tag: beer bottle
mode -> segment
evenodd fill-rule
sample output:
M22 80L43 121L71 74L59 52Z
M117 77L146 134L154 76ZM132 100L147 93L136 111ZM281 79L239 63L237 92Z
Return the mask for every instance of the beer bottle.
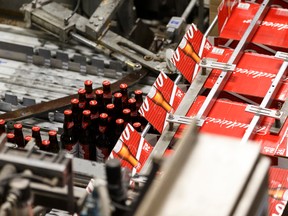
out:
M32 136L35 140L35 142L36 146L40 148L40 147L42 144L42 140L40 132L40 127L36 126L33 126L32 129Z
M50 152L50 148L51 150L50 145L50 141L48 140L42 140L42 143L40 147L40 150Z
M33 136L27 135L24 137L25 145L30 141L31 141L32 137Z
M9 133L8 132L6 136L7 138L7 142L11 143L15 143L15 137L14 133L10 132Z
M89 160L93 160L94 159L92 153L92 142L91 125L91 114L90 110L84 110L83 113L82 123L79 140L79 158L81 158Z
M136 107L136 99L134 98L130 98L128 101L128 107L131 111L130 115L131 119L130 117L132 123L133 125L133 123L138 121L138 113Z
M137 112L141 106L143 102L143 92L140 90L136 90L134 91L136 102L136 106Z
M94 94L92 86L93 82L91 80L87 80L84 82L86 93L85 98L86 96L86 104L90 104L88 103L92 100L94 100Z
M62 145L62 149L64 149L69 153L76 157L78 157L78 143L76 137L75 139L74 126L72 111L68 109L64 111L64 119L63 128L63 132L61 135L60 140Z
M59 147L59 143L57 137L57 132L55 130L51 130L48 132L50 144L50 151L53 153L58 153L60 149Z
M102 83L103 89L103 98L104 106L106 106L108 104L112 103L112 98L111 85L110 81L106 80L105 79Z
M108 115L108 128L112 129L111 131L113 132L113 127L114 129L115 123L114 125L116 117L115 108L114 104L108 104L106 107L106 112Z
M134 121L133 126L137 132L141 133L142 131L142 126L140 122L135 122Z
M179 46L183 52L183 53L189 57L194 61L199 64L201 60L201 59L194 49L193 45L185 38L183 38L180 43Z
M5 124L6 123L4 119L0 119L0 136L4 133L6 133Z
M86 109L86 90L82 88L81 87L78 91L79 107L81 115L83 111L84 110Z
M14 128L15 142L18 146L19 147L23 147L21 148L25 147L25 143L22 129L22 124L18 123L16 123L15 125L14 123Z
M95 133L95 138L98 131L98 123L99 115L98 108L98 104L96 100L91 100L89 103L89 105L91 113L91 130L94 135Z
M125 143L120 140L118 140L118 141L113 149L114 152L122 159L123 159L128 162L138 171L141 169L141 165L139 161L134 157Z
M121 85L120 83L120 92L122 95L122 97L123 109L128 108L128 97L129 99L128 92L128 85L126 83L122 83Z
M125 128L127 124L130 123L131 123L131 110L129 109L123 109L122 113L122 117L125 123L124 122Z
M118 117L120 117L122 113L123 107L122 98L122 94L118 92L114 94L114 99L115 111L115 115Z
M101 113L105 112L105 108L103 98L103 90L99 89L95 91L96 99L98 105L98 109L99 113Z
M104 163L108 158L110 153L111 145L109 139L107 135L108 123L108 114L106 113L101 113L100 115L99 126L99 130L98 128L99 134L99 135L96 140L96 158L97 162Z
M71 102L71 107L73 119L74 124L75 136L77 140L79 137L79 132L76 131L79 131L81 127L82 117L82 112L79 107L79 100L76 98L72 98L70 102Z
M174 111L173 107L167 102L163 95L158 89L153 86L152 87L148 95L146 96L148 97L157 105L163 108L166 112L171 113L175 112Z
M111 149L112 147L111 151L112 151L114 147L122 133L125 127L124 124L125 123L123 119L119 118L117 119L116 119L115 123L116 123L114 136L112 136L111 141Z

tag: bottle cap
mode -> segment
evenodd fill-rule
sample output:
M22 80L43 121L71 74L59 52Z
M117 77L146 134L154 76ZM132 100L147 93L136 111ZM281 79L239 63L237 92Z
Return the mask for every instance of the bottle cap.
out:
M111 84L110 81L106 80L105 79L102 83L103 86L107 86Z
M113 104L107 104L106 107L108 109L114 109L115 107L115 105Z
M84 110L83 113L83 115L87 115L86 116L91 114L91 111L89 110Z
M90 106L95 106L99 103L95 100L91 100L89 103Z
M53 136L57 135L57 132L55 130L51 130L47 133L51 136Z
M32 136L28 135L26 135L24 139L27 141L30 141L32 138Z
M129 104L134 103L136 103L136 99L134 98L130 98L128 101Z
M108 118L108 114L106 113L101 113L100 116L101 120L102 119Z
M15 125L14 123L14 128L17 129L22 129L22 124L18 123L16 123Z
M135 95L139 95L144 93L140 90L135 90L134 93Z
M42 145L46 146L50 145L50 141L48 140L43 140L42 143Z
M14 133L7 133L6 137L9 139L13 139L15 137Z
M64 115L71 115L72 114L72 110L68 109L64 111Z
M129 86L125 83L121 83L123 84L120 84L120 89L127 89L128 87Z
M78 104L79 102L80 101L76 98L72 98L74 99L71 99L71 104Z
M103 90L99 89L95 91L95 94L98 95L102 95L103 94Z
M78 94L86 94L86 90L82 88L81 87L78 91Z
M123 95L119 92L118 92L114 94L114 97L117 98L121 98L122 96Z
M40 131L40 127L38 126L34 126L31 128L33 129L31 130L36 132Z
M0 125L1 125L5 124L5 120L4 119L0 119Z
M131 112L131 110L129 109L123 109L123 113L126 114L130 114Z
M119 118L120 119L116 119L116 124L123 124L125 121L123 119Z
M92 85L94 83L90 80L86 80L84 83L84 85Z
M135 122L134 124L133 122L133 127L136 128L137 128L141 127L141 123L139 122Z

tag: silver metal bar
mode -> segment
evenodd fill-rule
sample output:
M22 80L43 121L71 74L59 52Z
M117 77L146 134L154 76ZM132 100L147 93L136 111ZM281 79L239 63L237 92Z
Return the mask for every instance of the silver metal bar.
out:
M273 1L269 0L265 0L261 5L253 19L250 24L248 28L245 32L238 44L227 63L230 64L237 64L241 57L242 57L243 51L246 47L246 45L250 42L258 28L262 20L263 20L267 13L269 9L269 5ZM197 114L196 117L198 120L203 119L207 116L214 104L219 94L223 89L225 85L229 79L231 75L232 74L226 71L222 71L220 75L204 102Z
M263 100L260 105L260 107L265 108L269 106L271 102L281 85L280 84L280 83L283 78L283 77L287 72L286 70L288 66L288 62L283 62L283 63L279 71L271 85L268 91L268 92L263 99ZM261 118L261 116L259 115L255 115L250 123L249 127L247 128L245 133L241 141L241 143L245 143L251 138L254 133L255 128Z
M204 35L205 38L207 38L210 33L218 21L218 15L216 16L215 17L210 25L206 31Z
M282 112L278 110L274 110L266 108L263 108L259 106L247 105L247 108L246 106L245 111L260 115L270 117L277 119L280 119L283 113L284 112Z
M181 16L181 18L182 18L186 21L189 15L193 9L197 1L198 0L191 0L190 2Z
M229 92L227 91L225 92L235 97L240 99L249 104L256 105L254 106L259 106L259 104L243 96L239 94L234 92Z

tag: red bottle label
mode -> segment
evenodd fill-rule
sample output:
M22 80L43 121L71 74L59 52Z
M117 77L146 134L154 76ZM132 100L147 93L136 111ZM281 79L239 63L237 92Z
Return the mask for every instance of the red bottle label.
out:
M78 157L78 143L73 143L75 144L69 144L65 145L65 148L67 152L68 153L74 156L74 157Z
M79 146L79 158L81 158L89 160L90 158L90 152L89 145L85 145L81 144Z
M99 114L97 113L95 114L91 114L91 119L93 120L98 118L99 116Z
M100 148L96 147L96 158L97 162L99 162L104 163L109 156L109 150L106 148Z
M86 94L86 98L90 99L93 98L94 98L94 93L93 92L89 94Z

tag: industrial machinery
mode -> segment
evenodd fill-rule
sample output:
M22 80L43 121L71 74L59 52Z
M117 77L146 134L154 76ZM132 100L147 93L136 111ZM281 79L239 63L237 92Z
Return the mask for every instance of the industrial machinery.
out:
M1 94L0 109L0 215L144 215L287 215L287 183L288 93L287 73L288 59L288 4L286 0L260 0L254 1L224 0L214 7L215 2L179 0L156 1L126 0L21 0L1 3L0 8L3 12L3 21L10 24L0 24L0 90ZM210 26L208 17L210 11Z

